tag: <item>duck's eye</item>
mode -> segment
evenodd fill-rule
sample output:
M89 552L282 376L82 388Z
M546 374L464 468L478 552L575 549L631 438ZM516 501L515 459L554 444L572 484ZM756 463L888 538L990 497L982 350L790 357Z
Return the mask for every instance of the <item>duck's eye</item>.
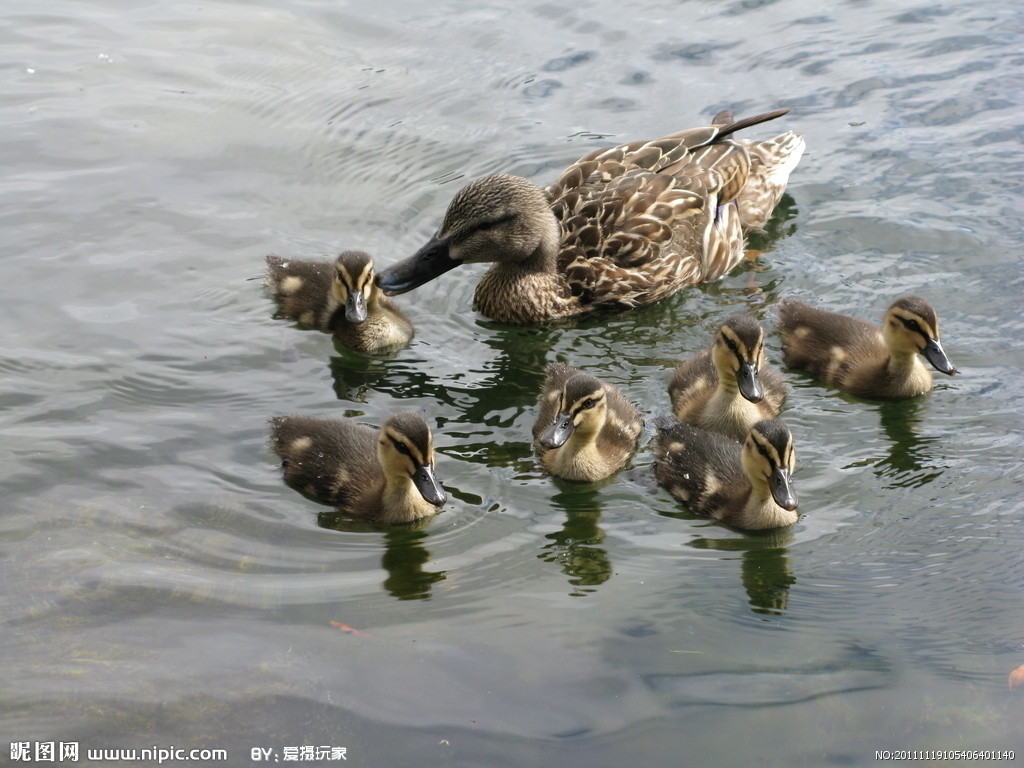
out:
M767 459L768 457L768 453L765 447L764 446L759 444L757 447L758 447L758 451L761 455Z
M594 398L587 398L582 404L582 408L587 409L592 408L596 402Z
M726 337L725 342L729 350L735 353L737 352L737 346L735 342L730 338Z
M393 440L392 439L392 444L397 452L405 456L411 456L411 452L406 444Z
M476 231L486 231L513 220L515 217L515 213L495 219L486 221L482 221L475 226Z

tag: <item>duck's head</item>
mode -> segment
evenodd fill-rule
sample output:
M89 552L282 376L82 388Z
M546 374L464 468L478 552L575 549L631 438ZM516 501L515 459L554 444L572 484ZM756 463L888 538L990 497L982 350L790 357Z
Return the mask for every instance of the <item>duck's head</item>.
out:
M410 478L423 499L436 507L442 507L446 502L448 497L434 474L434 454L431 431L423 418L410 412L391 416L383 425L379 434L377 450L378 460L386 475Z
M792 475L795 470L795 454L791 433L782 421L775 420L765 420L756 423L749 432L742 447L742 462L746 472L753 482L766 483L775 502L780 507L788 511L796 511L798 504L797 497L792 487Z
M764 362L763 342L764 338L763 330L757 320L748 315L736 315L727 319L720 328L712 348L713 361L722 379L734 379L742 396L749 401L755 403L760 402L764 397L764 392L759 379L759 371Z
M544 449L555 449L563 445L576 433L586 436L595 435L604 425L608 408L606 391L602 382L592 375L584 373L577 373L566 380L560 394L557 413L553 422L540 436L539 443Z
M335 263L335 270L332 291L337 301L345 306L345 319L351 323L360 323L368 318L368 307L377 289L374 280L375 274L371 257L366 253L359 251L346 251L339 255Z
M557 251L561 232L544 192L526 179L514 175L498 174L475 180L459 191L452 200L440 228L413 256L379 273L376 282L387 295L395 295L409 291L464 263L525 261L540 253L553 256Z
M891 305L886 314L883 326L883 336L886 344L893 354L922 354L935 369L947 375L957 374L957 369L947 357L940 344L938 319L934 309L925 299L915 296L906 296L898 299Z

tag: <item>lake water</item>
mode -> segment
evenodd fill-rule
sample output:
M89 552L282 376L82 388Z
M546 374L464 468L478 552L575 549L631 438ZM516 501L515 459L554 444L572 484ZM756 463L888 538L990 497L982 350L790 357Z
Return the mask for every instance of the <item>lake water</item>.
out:
M80 764L123 764L87 756L87 748L227 749L229 759L207 765L251 765L254 748L320 765L395 766L876 765L876 750L1023 750L1024 690L1008 691L1007 673L1024 663L1021 259L1024 14L1014 3L767 0L584 0L570 4L265 1L260 4L7 1L0 15L3 197L2 433L0 750L78 744ZM417 326L416 340L390 360L370 360L336 349L330 337L277 319L260 280L265 253L326 260L347 247L368 250L385 266L414 252L435 229L452 194L471 177L507 170L545 183L590 149L703 124L722 107L742 116L784 107L792 113L745 136L801 131L809 146L752 268L639 311L544 329L505 329L472 313L470 300L481 267L463 267L399 299ZM785 417L796 438L801 519L790 531L748 536L691 516L652 481L650 429L628 469L600 487L546 478L531 453L530 430L545 362L562 359L614 382L651 417L670 411L666 385L675 361L706 346L724 315L750 310L769 327L770 358L780 363L771 307L789 295L876 320L895 296L913 292L931 298L941 317L943 346L962 372L919 400L883 404L853 400L792 371ZM396 409L419 409L433 425L449 506L424 527L378 530L353 524L285 487L265 436L269 416L291 412L352 417L375 425Z

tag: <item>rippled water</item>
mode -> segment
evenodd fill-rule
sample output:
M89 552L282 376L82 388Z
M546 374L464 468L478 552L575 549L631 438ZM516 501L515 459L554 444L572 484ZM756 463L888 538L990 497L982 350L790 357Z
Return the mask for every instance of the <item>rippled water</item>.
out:
M1020 749L1021 693L1007 691L1007 672L1024 663L1021 543L1021 387L1022 13L1010 3L606 2L536 5L300 2L165 4L9 1L0 15L0 38L7 53L0 93L5 297L0 350L4 505L0 520L4 674L0 719L5 740L110 747L228 748L232 765L249 765L252 747L345 746L350 765L873 765L875 749ZM469 310L479 267L464 267L402 298L418 329L414 343L391 360L368 360L334 348L330 338L278 320L260 282L264 253L327 258L343 248L364 248L386 265L414 251L436 227L451 194L468 179L502 169L545 182L589 149L700 124L725 106L742 115L788 106L777 128L802 131L809 147L761 249L757 267L642 310L553 329L503 329ZM666 384L674 361L703 347L723 315L748 309L771 326L773 304L792 295L876 319L894 296L912 291L931 297L941 315L944 347L963 372L920 400L883 404L854 401L793 372L785 417L797 438L802 519L792 530L751 537L693 518L653 483L647 445L612 483L583 487L545 478L530 453L533 407L546 360L564 359L614 381L651 416L669 411ZM358 526L286 489L266 443L266 418L281 412L332 414L377 423L395 409L420 409L434 425L449 506L425 527L384 531Z

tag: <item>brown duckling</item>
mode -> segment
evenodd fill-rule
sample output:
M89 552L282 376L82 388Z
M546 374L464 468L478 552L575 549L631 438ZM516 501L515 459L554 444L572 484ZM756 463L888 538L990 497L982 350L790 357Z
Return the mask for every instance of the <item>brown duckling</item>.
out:
M389 296L409 291L464 263L492 263L475 290L475 307L487 317L508 324L534 324L571 317L596 310L631 308L663 299L687 285L716 280L741 262L744 252L744 230L763 226L804 150L804 139L790 131L763 143L737 140L735 132L783 116L784 109L737 121L724 114L714 124L677 132L652 141L638 141L593 151L572 164L557 181L543 189L518 175L498 174L474 180L455 195L436 234L415 255L379 273L377 281Z
M764 420L753 425L742 445L720 434L682 423L660 424L656 450L655 476L658 482L696 514L707 516L736 528L755 530L786 526L797 522L797 498L790 482L796 465L791 433L780 420Z
M938 319L934 309L925 299L915 296L905 296L896 300L887 311L881 328L861 319L818 309L798 300L786 300L780 303L778 328L783 340L784 361L791 367L805 369L824 382L857 396L869 398L903 398L915 396L931 390L933 377L917 356L921 353L935 369L947 375L958 373L940 345Z
M539 413L533 432L535 446L543 464L552 474L573 481L594 482L607 477L622 468L635 448L642 430L642 419L638 410L614 387L589 374L558 362L549 364L538 407Z
M434 514L446 503L447 497L434 473L435 460L431 431L423 418L413 413L400 413L389 417L378 432L354 422L296 416L279 416L271 420L271 447L283 461L284 480L291 487L321 503L333 505L354 516L382 523L409 523Z
M294 319L306 326L333 333L342 344L357 351L374 354L391 351L408 343L413 335L412 324L377 287L371 256L361 251L347 251L340 254L334 263L285 259L275 255L267 255L267 281L278 303L281 315Z
M676 419L721 433L738 441L744 440L753 424L761 420L777 418L788 387L778 372L766 363L764 351L764 332L756 319L746 314L729 317L721 326L711 347L678 365L669 385L669 391Z

